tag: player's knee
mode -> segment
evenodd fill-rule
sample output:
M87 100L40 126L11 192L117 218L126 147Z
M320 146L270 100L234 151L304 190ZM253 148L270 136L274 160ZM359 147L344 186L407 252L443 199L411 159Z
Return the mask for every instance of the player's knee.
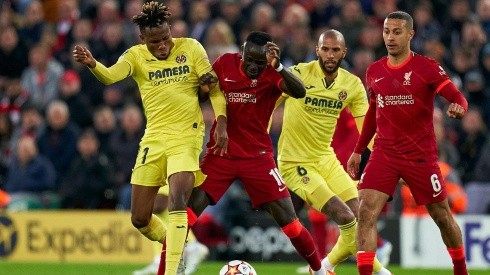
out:
M143 215L133 214L131 216L131 222L135 228L142 228L148 225L150 221L150 217L144 217Z
M337 197L334 197L331 199L323 206L322 211L324 213L331 217L337 224L346 224L352 222L355 218L355 216L351 209L343 202Z
M359 209L359 213L358 220L359 224L364 224L368 226L375 226L378 216L377 211L375 211L372 209L365 207Z

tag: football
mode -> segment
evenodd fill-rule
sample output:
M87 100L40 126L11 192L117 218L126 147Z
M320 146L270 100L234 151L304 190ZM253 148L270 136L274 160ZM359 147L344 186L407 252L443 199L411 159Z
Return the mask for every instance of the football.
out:
M229 262L220 269L219 275L257 275L257 274L253 267L248 263L244 261L240 260L234 260Z

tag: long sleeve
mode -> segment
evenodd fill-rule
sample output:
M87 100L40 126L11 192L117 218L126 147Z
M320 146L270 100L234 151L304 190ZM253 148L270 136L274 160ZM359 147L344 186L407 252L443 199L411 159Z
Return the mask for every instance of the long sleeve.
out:
M214 111L215 117L216 118L221 115L225 117L226 117L226 100L221 90L220 90L218 85L216 85L214 89L211 90L209 96L210 96L210 100Z
M460 105L467 111L468 107L468 103L465 97L464 96L452 82L447 83L449 84L443 86L439 93L442 96L452 103L456 103Z
M106 85L108 85L117 82L126 78L131 74L131 67L128 62L123 61L115 64L110 67L107 67L100 62L96 62L96 67L89 69L95 76L99 81Z
M371 99L370 104L368 110L365 117L361 132L354 151L356 153L362 154L363 152L367 147L376 132L376 102L372 100Z

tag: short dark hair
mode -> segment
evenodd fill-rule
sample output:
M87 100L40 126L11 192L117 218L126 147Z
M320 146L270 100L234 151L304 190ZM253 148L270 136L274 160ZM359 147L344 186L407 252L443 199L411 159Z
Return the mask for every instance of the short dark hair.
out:
M148 27L150 28L160 26L168 22L169 18L171 14L168 7L161 3L154 1L143 4L141 13L137 15L133 16L132 21L138 25L141 31Z
M410 30L414 29L413 28L413 19L411 16L411 15L406 12L402 11L396 11L391 13L385 18L388 19L398 19L405 20L406 22L406 27Z
M247 36L246 41L246 42L250 42L255 44L259 46L263 46L267 44L267 42L272 42L272 37L270 34L263 32L257 31L253 31Z

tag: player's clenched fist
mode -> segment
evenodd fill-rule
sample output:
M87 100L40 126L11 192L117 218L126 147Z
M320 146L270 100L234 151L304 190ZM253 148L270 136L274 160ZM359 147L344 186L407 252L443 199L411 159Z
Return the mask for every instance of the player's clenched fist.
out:
M201 91L206 93L210 91L216 84L218 81L217 77L216 77L212 74L208 72L200 77L199 80Z
M73 56L75 60L76 61L87 66L91 68L95 68L96 64L96 62L90 51L85 47L80 46L76 45L73 51Z
M456 103L451 103L448 108L447 113L447 115L451 118L461 119L465 114L465 112L464 108L460 105Z

